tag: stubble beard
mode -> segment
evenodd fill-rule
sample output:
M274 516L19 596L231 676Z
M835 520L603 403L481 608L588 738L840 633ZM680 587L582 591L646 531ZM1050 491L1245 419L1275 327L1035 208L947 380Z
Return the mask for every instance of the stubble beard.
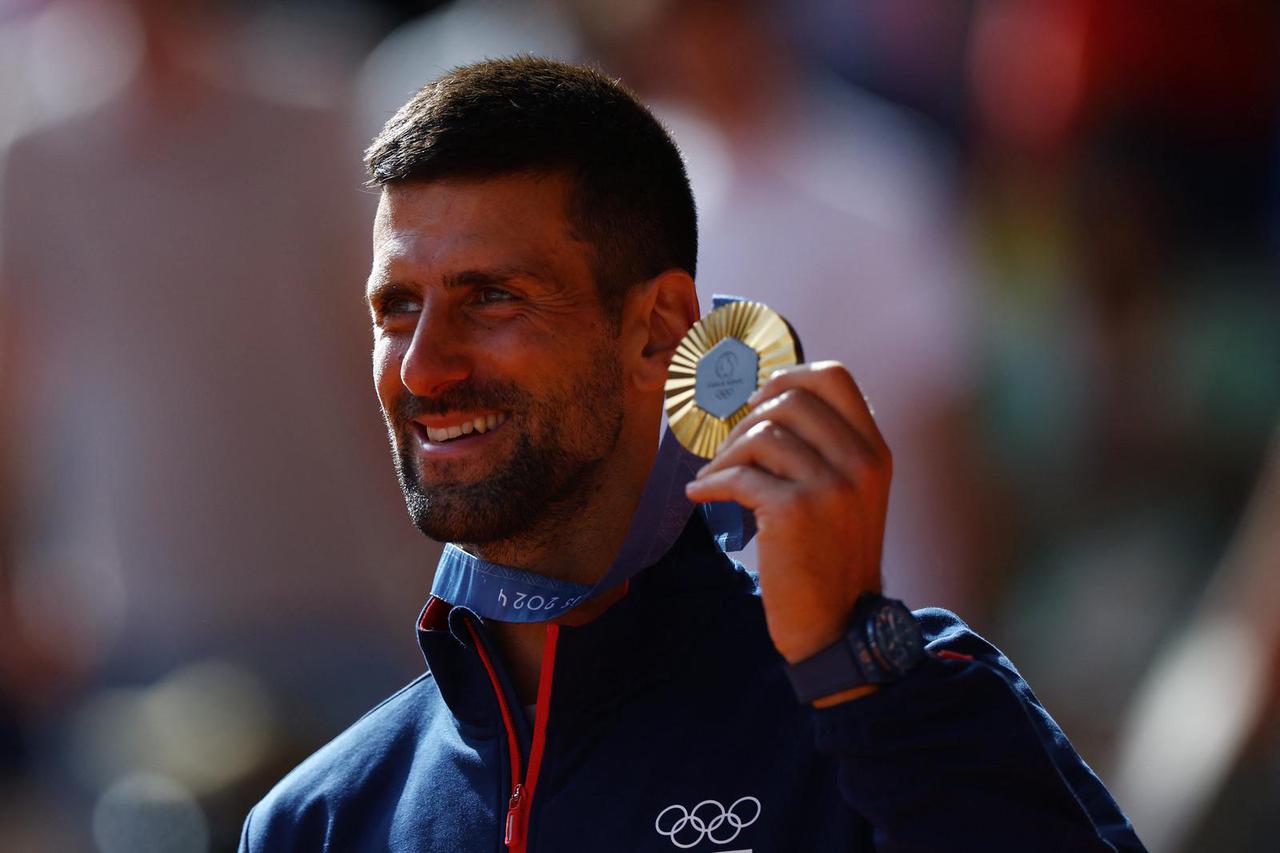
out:
M602 351L591 358L596 368L563 391L539 400L511 382L472 383L457 387L434 399L404 397L397 407L395 422L389 425L398 478L412 522L425 535L438 541L478 546L541 541L582 512L599 489L599 469L616 447L622 430L622 378L616 353ZM515 449L489 476L477 481L424 483L411 450L407 426L417 414L482 409L510 411L505 428L519 431Z

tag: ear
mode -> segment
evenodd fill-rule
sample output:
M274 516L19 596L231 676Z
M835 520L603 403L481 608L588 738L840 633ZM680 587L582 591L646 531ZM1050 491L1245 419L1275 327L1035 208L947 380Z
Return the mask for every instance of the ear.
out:
M668 366L673 353L689 328L700 317L695 283L686 271L671 268L631 291L624 309L622 334L630 368L630 381L640 391L661 391L666 382Z

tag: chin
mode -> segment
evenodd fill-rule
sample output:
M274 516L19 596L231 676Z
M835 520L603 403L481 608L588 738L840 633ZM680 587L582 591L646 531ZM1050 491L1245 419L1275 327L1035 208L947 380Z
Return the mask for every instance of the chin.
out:
M437 541L482 545L518 538L535 524L542 508L536 504L527 507L524 513L513 513L509 508L486 505L473 501L459 503L435 493L418 492L413 494L406 493L406 503L410 517L416 528L426 536Z
M436 541L482 544L518 537L536 523L543 513L544 504L500 474L472 482L426 483L409 453L402 450L397 455L397 474L411 520L420 532Z

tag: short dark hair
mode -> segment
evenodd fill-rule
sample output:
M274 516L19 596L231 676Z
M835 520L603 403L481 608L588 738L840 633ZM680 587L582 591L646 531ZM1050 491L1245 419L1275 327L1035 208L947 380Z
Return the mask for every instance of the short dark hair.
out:
M575 235L593 246L592 267L605 314L616 321L628 289L672 267L695 275L697 236L694 201L680 153L665 129L632 92L597 69L529 56L522 56L461 66L425 86L391 118L364 154L372 186L452 177L483 178L523 172L567 174L572 183L566 216Z

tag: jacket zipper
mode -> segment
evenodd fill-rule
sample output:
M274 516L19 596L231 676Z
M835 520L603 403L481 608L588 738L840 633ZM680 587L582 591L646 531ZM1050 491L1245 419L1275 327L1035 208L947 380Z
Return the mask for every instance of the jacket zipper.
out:
M522 775L520 750L510 706L493 664L474 627L468 621L467 626L488 673L499 703L508 739L508 746L511 762L511 794L504 826L504 842L511 853L526 853L528 823L545 746L548 712L550 703L559 626L554 624L548 625L539 677L535 721L527 771Z

